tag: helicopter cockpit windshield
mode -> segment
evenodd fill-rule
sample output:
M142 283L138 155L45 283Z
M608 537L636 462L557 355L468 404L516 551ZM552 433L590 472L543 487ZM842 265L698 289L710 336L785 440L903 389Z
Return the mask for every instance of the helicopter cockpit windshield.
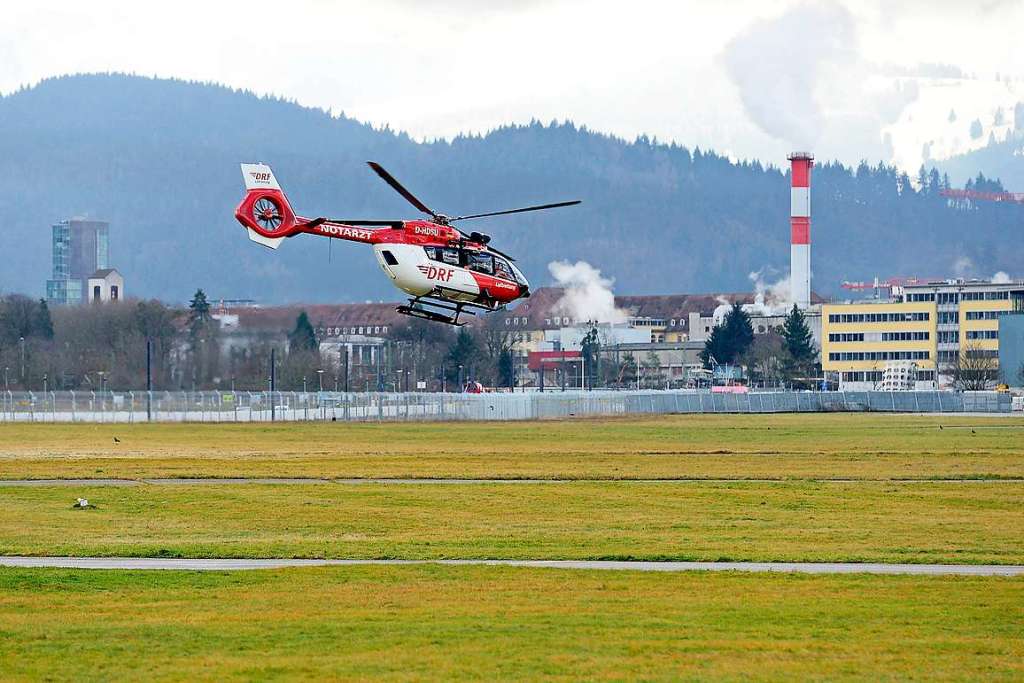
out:
M450 247L437 247L427 246L425 251L429 259L453 265L459 265L474 271L493 276L517 283L522 286L528 286L527 280L518 268L506 259L488 252L465 249L461 250Z

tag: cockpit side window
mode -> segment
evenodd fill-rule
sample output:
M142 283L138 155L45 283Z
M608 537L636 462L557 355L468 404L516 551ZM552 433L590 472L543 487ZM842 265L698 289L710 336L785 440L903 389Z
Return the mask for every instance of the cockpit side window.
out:
M468 257L468 267L473 270L490 275L494 273L494 263L493 258L490 254L478 252L469 252Z
M508 262L499 257L495 256L494 259L494 274L498 277L515 282L516 279Z
M442 262L453 265L460 265L459 253L457 249L451 248L438 248L442 253Z

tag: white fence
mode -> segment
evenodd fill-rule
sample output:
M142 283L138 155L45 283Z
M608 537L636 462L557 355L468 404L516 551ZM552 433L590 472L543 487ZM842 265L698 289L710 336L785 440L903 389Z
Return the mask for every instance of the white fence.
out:
M689 413L758 413L860 411L891 412L1010 412L1011 395L994 392L763 392L733 394L681 391L589 391L469 394L441 393L236 392L3 392L0 396L0 422L211 422L449 420L518 420L580 416Z

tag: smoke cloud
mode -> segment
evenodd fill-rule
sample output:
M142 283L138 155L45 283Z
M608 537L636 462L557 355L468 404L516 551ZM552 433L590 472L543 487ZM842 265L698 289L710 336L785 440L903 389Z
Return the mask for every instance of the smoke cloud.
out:
M827 149L829 157L891 160L893 153L891 141L882 134L883 127L896 121L905 107L919 97L916 81L909 80L894 88L878 78L879 70L860 56L855 18L843 5L831 0L798 5L777 18L758 21L727 45L722 57L726 70L737 88L746 113L765 132L788 143L792 149Z
M972 259L966 256L961 256L954 261L953 266L954 275L959 278L969 277L973 272L975 267Z
M991 282L995 284L1008 284L1012 282L1012 280L1008 273L1004 271L997 271L991 278Z
M752 315L765 316L780 316L788 314L793 304L791 297L790 278L787 276L777 281L769 283L765 277L767 268L748 273L748 277L754 285L754 299L753 303L742 305L743 310ZM719 296L717 300L719 304L714 311L712 315L716 325L721 324L732 305L723 297Z
M625 323L629 314L616 307L612 290L613 280L602 275L599 269L584 261L573 263L566 261L549 262L548 269L558 285L566 290L555 307L555 311L560 311L574 320L610 323Z

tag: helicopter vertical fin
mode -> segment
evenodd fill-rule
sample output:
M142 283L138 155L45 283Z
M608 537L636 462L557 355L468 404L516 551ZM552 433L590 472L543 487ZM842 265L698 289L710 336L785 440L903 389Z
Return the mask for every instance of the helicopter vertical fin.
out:
M271 189L281 191L281 188L274 175L270 166L260 163L250 164L241 162L240 166L247 191L263 189Z

